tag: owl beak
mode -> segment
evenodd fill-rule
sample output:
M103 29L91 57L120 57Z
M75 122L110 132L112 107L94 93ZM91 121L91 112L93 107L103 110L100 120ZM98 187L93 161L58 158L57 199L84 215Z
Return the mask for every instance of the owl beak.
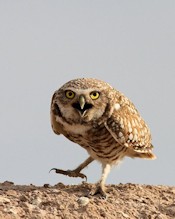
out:
M82 95L80 95L79 98L79 102L81 110L83 110L86 103L85 97Z
M79 113L81 117L84 117L87 111L88 110L92 108L94 106L91 104L86 102L86 100L84 96L85 95L80 95L78 101L78 102L72 104L73 108L76 108L74 109L78 110Z

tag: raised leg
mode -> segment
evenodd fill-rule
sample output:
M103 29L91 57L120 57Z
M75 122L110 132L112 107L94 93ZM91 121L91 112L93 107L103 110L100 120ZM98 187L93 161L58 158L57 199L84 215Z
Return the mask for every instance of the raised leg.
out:
M89 157L82 163L76 168L73 170L69 170L65 171L60 169L54 168L53 168L49 171L55 170L55 172L61 174L71 177L77 177L86 178L87 181L87 179L86 175L85 175L81 173L80 173L82 169L83 169L91 163L94 159L90 156L91 157Z
M102 174L101 178L97 184L95 189L91 190L89 194L89 195L93 195L100 194L101 198L106 199L107 197L107 195L105 189L105 182L108 175L111 169L111 165L109 164L102 164Z

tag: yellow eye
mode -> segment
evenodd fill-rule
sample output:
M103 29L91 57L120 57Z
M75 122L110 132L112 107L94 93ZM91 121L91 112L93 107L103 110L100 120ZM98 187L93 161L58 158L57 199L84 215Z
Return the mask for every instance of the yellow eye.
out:
M66 97L69 99L73 99L75 95L75 93L73 91L69 90L68 89L65 93Z
M99 98L100 94L99 92L95 91L94 91L90 93L90 96L92 100L95 100Z

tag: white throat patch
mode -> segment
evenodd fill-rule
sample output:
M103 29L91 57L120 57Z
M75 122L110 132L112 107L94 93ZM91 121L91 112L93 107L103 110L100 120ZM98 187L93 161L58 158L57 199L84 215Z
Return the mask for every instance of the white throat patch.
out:
M71 125L73 124L68 124L68 123L63 121L62 118L61 118L58 116L56 116L56 120L57 122L62 124L65 130L69 133L69 132L75 134L82 134L82 135L90 129L90 127L88 126L83 125L79 124L75 124Z

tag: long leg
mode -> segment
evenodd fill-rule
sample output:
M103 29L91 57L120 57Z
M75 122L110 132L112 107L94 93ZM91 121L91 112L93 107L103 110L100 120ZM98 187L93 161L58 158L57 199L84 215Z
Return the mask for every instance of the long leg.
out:
M87 159L76 168L73 170L69 170L65 171L60 169L54 168L53 168L49 171L55 170L55 172L61 174L66 175L70 177L78 177L85 178L87 179L86 175L85 175L81 173L80 173L82 169L83 169L91 163L94 159L93 159L90 155Z
M106 197L107 199L107 195L105 189L105 182L108 175L111 169L111 165L109 164L102 164L102 174L101 178L97 184L95 189L89 192L91 193L88 194L93 195L100 194L101 197L105 199Z
M87 159L76 168L74 170L75 172L79 172L91 163L94 159L93 159L90 155Z

